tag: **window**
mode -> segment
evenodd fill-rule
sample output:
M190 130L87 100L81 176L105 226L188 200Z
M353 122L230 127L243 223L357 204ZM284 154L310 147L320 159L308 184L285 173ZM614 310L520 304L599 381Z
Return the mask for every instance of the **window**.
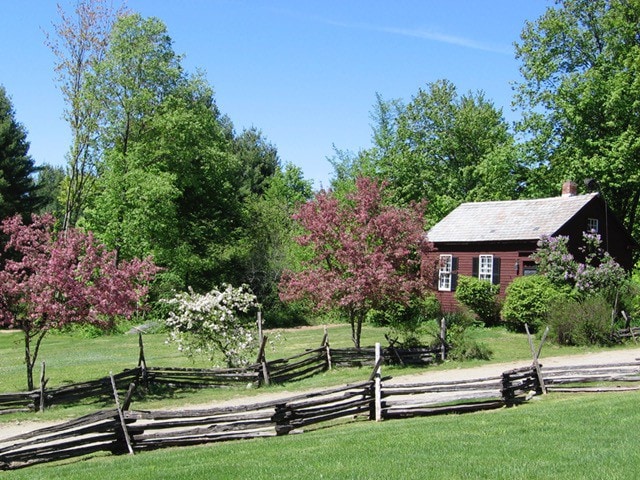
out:
M487 280L491 282L493 279L493 255L479 255L479 265L478 278L481 280Z
M452 275L453 259L452 255L440 255L439 260L439 274L438 291L452 291Z
M599 220L595 218L588 218L587 223L587 231L589 232L593 232L598 233L599 231Z

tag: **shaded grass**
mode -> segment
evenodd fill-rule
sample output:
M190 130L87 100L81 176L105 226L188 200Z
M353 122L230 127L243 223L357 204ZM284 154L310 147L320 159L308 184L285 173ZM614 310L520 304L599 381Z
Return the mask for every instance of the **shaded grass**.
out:
M46 361L49 387L95 379L136 366L139 352L137 335L112 335L88 339L70 334L48 336L44 341L39 357L40 361ZM369 367L335 369L298 382L257 389L239 387L219 389L185 390L134 399L133 409L156 409L206 404L234 398L249 397L271 391L292 391L331 386L361 381L369 377L371 371ZM503 328L479 329L469 331L470 338L487 344L494 353L490 361L446 362L440 365L416 368L384 367L383 375L395 376L423 371L471 367L494 362L528 361L531 357L529 346L526 336L509 332ZM0 392L19 391L25 390L24 349L20 332L0 333ZM305 349L318 347L323 339L323 328L302 328L269 331L265 332L272 341L266 352L267 359L283 358L299 353ZM181 354L174 345L166 344L166 335L160 333L144 335L145 354L148 366L173 367L211 367L211 363L203 358L190 359ZM41 414L30 413L0 416L0 423L14 420L35 419L49 420L79 416L101 408L114 406L112 400L108 397L105 402L74 405L55 406ZM339 348L352 346L349 325L328 325L330 346ZM376 342L386 345L385 335L387 329L364 325L361 345L372 345ZM543 348L543 356L562 355L600 350L596 348L559 347L548 344ZM38 384L39 366L34 375Z
M57 478L74 479L95 478L126 479L271 479L326 478L379 479L430 478L469 479L483 478L502 479L636 479L640 461L636 446L640 411L637 406L640 395L634 392L596 395L549 395L515 408L469 414L387 421L381 423L361 422L308 432L302 435L224 443L140 453L135 456L106 456L63 464L32 467L7 474L12 478L46 479Z

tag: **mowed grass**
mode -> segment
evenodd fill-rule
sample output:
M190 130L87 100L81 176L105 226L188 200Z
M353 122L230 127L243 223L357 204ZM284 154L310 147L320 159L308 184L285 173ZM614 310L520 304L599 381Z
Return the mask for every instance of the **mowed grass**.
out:
M123 334L91 338L68 334L53 334L46 337L42 345L34 375L35 384L39 386L40 362L45 361L49 387L95 379L137 366L139 353L138 336ZM488 345L494 353L490 360L457 362L451 361L418 369L412 368L384 367L383 375L396 376L427 369L465 368L491 362L527 361L532 357L526 335L511 333L502 328L470 330L469 337ZM268 389L249 389L242 387L168 392L134 399L133 409L158 409L178 406L201 405L237 397L249 397L263 393ZM23 338L20 332L4 333L0 334L0 392L26 391ZM268 360L287 357L320 345L324 333L323 328L306 328L265 331L270 340L266 353ZM189 359L179 352L174 344L167 344L165 333L143 335L146 362L149 366L170 367L212 367L206 358ZM301 381L267 388L276 391L291 391L345 384L364 380L370 376L370 367L334 369ZM18 420L49 420L73 417L92 412L99 408L111 408L114 402L108 398L103 402L92 402L79 405L54 406L43 413L32 413L5 415L0 416L0 423ZM329 325L327 329L331 346L337 348L352 346L350 327L346 325ZM379 341L385 347L387 329L364 325L361 344L370 347ZM548 343L543 350L543 356L583 353L588 349L552 346Z
M640 470L640 453L637 448L640 394L633 392L578 395L551 394L514 408L479 413L376 422L358 422L310 431L300 435L223 443L139 453L134 456L105 456L32 467L3 474L10 479L84 479L89 478L130 479L295 479L318 478L341 479L636 479Z

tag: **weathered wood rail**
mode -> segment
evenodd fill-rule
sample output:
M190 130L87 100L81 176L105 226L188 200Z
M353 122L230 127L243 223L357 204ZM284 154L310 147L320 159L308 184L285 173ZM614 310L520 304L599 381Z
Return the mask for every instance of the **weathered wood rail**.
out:
M138 366L114 375L118 390L126 390L129 384L133 383L149 388L158 387L187 389L220 388L251 384L257 387L274 383L285 383L310 377L336 366L341 367L351 367L372 366L375 362L375 347L332 349L329 344L326 331L320 346L289 357L268 361L265 356L266 337L264 337L256 363L240 368L214 368L210 369L194 368L156 367L147 366L142 341L142 335L139 336L140 350ZM112 391L109 377L52 388L48 387L43 373L40 389L29 392L23 392L0 394L0 414L43 410L49 406L76 402L84 400L99 400L110 396ZM425 365L432 363L442 352L442 348L420 347L405 349L394 347L390 340L391 345L383 350L384 364Z
M463 382L448 382L405 385L382 384L380 397L375 394L374 374L366 381L312 392L282 400L255 404L185 411L128 411L131 388L121 409L114 381L113 385L117 408L98 412L69 422L0 441L0 469L14 469L104 451L115 454L132 453L138 451L223 441L299 433L309 426L339 419L351 420L356 417L371 420L376 419L377 401L385 397L382 420L437 413L462 413L483 408L495 408L508 403L499 397L501 391L511 391L510 402L523 390L518 385L521 381L520 376L510 374L499 379L482 379ZM455 397L447 398L447 406L434 406L432 401L409 407L404 403L401 410L390 407L388 399L395 396L422 394L437 395L445 392L453 392ZM497 396L491 403L486 401L482 392L489 389ZM528 375L534 375L531 367ZM511 378L515 385L508 384Z
M621 384L636 383L640 382L640 363L615 363L604 365L583 365L568 367L545 367L542 369L545 383L548 391L565 392L621 390L621 386L607 387L596 387L592 384L608 384L612 383ZM639 387L631 387L630 388L636 389Z

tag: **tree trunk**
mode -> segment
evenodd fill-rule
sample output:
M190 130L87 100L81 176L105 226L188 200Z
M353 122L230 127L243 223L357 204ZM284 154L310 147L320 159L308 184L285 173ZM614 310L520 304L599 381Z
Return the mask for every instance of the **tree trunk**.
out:
M28 331L24 331L25 353L25 362L27 370L27 390L30 391L34 390L33 375L33 364L31 361L31 350L30 346L31 342L30 341L31 339Z

